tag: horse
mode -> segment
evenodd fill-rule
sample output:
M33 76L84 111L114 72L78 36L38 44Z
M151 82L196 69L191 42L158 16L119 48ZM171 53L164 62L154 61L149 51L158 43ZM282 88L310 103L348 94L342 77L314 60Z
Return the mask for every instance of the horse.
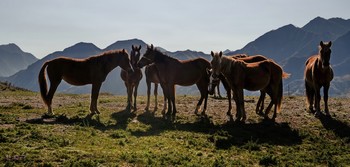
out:
M154 85L154 89L155 103L154 112L157 111L158 107L157 94L158 96L158 84L160 84L160 80L158 76L158 72L155 64L149 64L151 65L147 65L145 69L146 82L147 86L147 104L145 108L146 111L149 111L150 99L151 84L153 81ZM165 96L164 97L164 103L162 112L163 116L167 108L166 102L167 100Z
M236 105L237 114L236 112L237 121L242 121L243 123L246 119L246 115L244 107L244 101L243 88L252 91L261 90L267 93L271 97L271 101L265 112L265 118L268 119L269 112L273 105L275 105L274 112L272 119L274 121L276 117L280 110L283 93L283 89L282 78L286 78L289 74L285 73L280 66L271 60L267 60L251 63L247 63L241 60L222 56L222 52L218 53L210 52L213 58L211 62L213 73L211 74L214 79L218 77L222 73L225 77L230 85L233 92L233 95Z
M228 56L227 57L241 60L247 63L259 62L260 61L268 60L265 56L259 55L255 55L249 56L245 54L237 54ZM266 94L267 93L262 90L260 90L261 94L258 101L256 109L256 114L261 115L263 115L264 103L264 101ZM218 79L214 80L214 78L212 77L210 77L210 82L211 84L209 86L209 94L211 94L220 81L224 84L224 83L225 77L220 75ZM231 93L230 89L229 89L225 88L228 87L224 85L225 90L226 89L227 93L228 100L229 104L229 108L227 112L227 115L231 117L232 116L231 111L232 107L231 102Z
M208 91L209 76L206 70L211 68L210 62L203 58L199 58L187 60L179 60L171 57L163 53L156 49L152 45L147 47L147 51L143 56L138 63L139 67L142 67L149 64L154 63L158 71L158 75L160 80L161 86L163 89L164 94L168 100L168 110L166 114L169 119L174 120L177 112L175 102L175 85L188 86L195 84L199 90L201 95L200 99L197 104L195 111L196 115L204 99L204 107L201 114L205 115L207 105Z
M137 62L139 61L140 57L141 44L139 47L132 45L132 49L130 54L130 58L131 66L133 67L134 71L132 72L128 72L122 69L120 75L122 79L123 80L127 90L127 105L126 110L131 111L131 108L133 108L135 112L137 109L136 101L137 97L137 92L139 83L142 78L142 73L141 69L137 67ZM134 96L134 105L132 106L133 99L132 98L132 93Z
M320 101L321 99L320 90L323 86L325 111L327 116L330 116L328 105L328 91L330 86L330 82L333 80L334 74L330 64L331 48L332 42L324 43L321 40L319 47L319 51L318 55L315 55L308 58L305 64L304 78L306 91L307 102L309 106L309 111L314 112L313 108L314 106L316 111L315 113L316 117L320 115Z
M126 50L117 50L105 52L101 54L96 56L92 56L84 59L76 59L65 57L61 57L45 62L42 67L39 73L38 78L40 89L41 96L44 102L48 108L48 115L53 115L52 106L51 106L53 97L56 90L62 79L68 83L72 85L80 86L88 84L92 84L90 111L91 116L100 113L97 107L97 101L101 85L105 80L109 72L118 66L127 71L132 72L133 70L130 64L129 55ZM50 87L48 92L46 78L46 72L50 82Z

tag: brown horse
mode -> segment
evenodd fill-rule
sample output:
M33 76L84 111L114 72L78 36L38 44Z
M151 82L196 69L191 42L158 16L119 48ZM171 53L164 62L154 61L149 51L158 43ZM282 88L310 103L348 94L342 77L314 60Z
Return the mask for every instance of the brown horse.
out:
M128 72L124 70L121 70L121 75L120 73L122 80L123 80L127 90L127 105L126 110L131 111L131 108L133 108L135 112L137 109L136 101L137 97L137 92L139 83L142 78L142 73L141 69L137 67L137 62L138 62L140 58L140 54L141 46L137 47L137 46L132 45L132 50L130 56L131 66L133 67L134 71L132 72ZM134 105L132 106L133 99L132 98L132 93L134 96Z
M66 57L62 57L51 60L44 63L39 73L38 79L40 88L41 96L44 102L48 106L48 115L53 115L52 107L51 107L53 96L59 84L63 80L70 84L79 86L88 84L92 84L91 101L90 107L91 115L100 113L97 108L97 101L101 85L107 77L108 73L118 66L128 71L133 71L130 62L128 53L124 50L112 51L106 52L100 55L94 56L84 59L74 59ZM50 83L50 88L47 92L47 85L45 71L46 69L47 73Z
M227 56L227 57L236 59L241 60L247 63L252 63L261 61L268 60L265 56L259 55L247 56L249 55L243 54L235 54L237 55L233 55ZM263 115L264 104L264 100L266 95L266 93L264 90L260 90L261 94L258 101L256 108L256 113L259 115ZM211 84L209 86L209 93L213 92L213 89L219 84L217 83L225 79L226 78L222 76L215 80L214 81L213 77L210 77L210 82ZM226 89L227 93L228 100L229 104L229 108L227 112L227 115L231 117L232 116L231 111L232 107L231 102L231 93L230 89ZM224 86L225 88L228 86ZM212 55L214 54L212 53L211 53Z
M158 76L158 72L155 64L149 64L151 65L147 65L145 69L146 82L147 86L147 105L145 109L147 111L149 111L150 99L151 83L154 83L154 87L155 105L154 110L155 112L158 108L158 103L157 99L158 91L158 85L160 82L160 80ZM167 100L165 96L164 97L164 103L162 113L164 116L165 111L167 108L166 104L166 100Z
M283 93L282 77L283 78L288 76L288 74L283 72L282 68L274 62L270 60L263 61L251 63L246 63L242 60L230 58L225 56L222 56L222 52L216 53L211 52L213 59L211 62L213 71L212 76L213 78L217 78L221 73L225 76L233 92L233 96L236 103L236 108L237 112L236 116L238 121L245 121L246 117L244 106L244 100L243 89L252 90L250 91L262 90L267 93L271 97L271 101L265 113L265 118L267 118L272 105L275 105L274 113L272 119L274 121L280 109Z
M200 100L198 101L195 113L197 113L204 99L204 108L201 114L205 114L207 105L209 76L207 73L207 69L210 69L210 62L202 58L198 58L189 60L182 61L168 56L154 48L152 44L149 48L149 45L146 52L138 63L139 67L142 67L149 64L154 63L158 71L158 75L160 80L161 86L163 89L164 94L168 100L168 110L167 115L171 120L175 119L176 112L175 99L175 85L188 86L196 84L200 92L201 96Z
M305 86L306 90L307 101L309 105L309 110L313 113L313 104L316 111L315 115L318 116L320 113L320 102L321 98L320 91L321 87L323 87L324 95L324 99L325 111L328 117L330 116L328 106L328 91L330 86L330 82L332 81L334 75L332 69L330 65L331 47L332 43L331 40L327 45L321 41L320 46L319 54L311 57L306 61L305 65L306 65L304 73Z

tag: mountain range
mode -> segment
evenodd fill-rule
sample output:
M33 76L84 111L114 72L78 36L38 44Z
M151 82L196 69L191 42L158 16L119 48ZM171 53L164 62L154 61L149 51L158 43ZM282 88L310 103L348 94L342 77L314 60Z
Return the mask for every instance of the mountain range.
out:
M12 75L19 71L24 69L28 67L28 65L32 64L38 60L36 57L29 53L27 53L23 51L15 44L11 43L11 44L4 45L0 45L0 77L7 77Z
M289 79L284 80L284 89L286 94L304 95L303 71L306 59L312 55L317 54L320 41L333 41L332 50L331 63L335 73L335 77L331 85L330 94L334 96L350 96L350 67L347 65L350 61L348 57L350 50L348 46L350 42L350 20L339 18L323 19L325 18L317 17L302 27L297 27L291 24L283 26L275 30L269 31L248 44L241 49L233 51L225 50L226 55L245 53L249 55L262 54L274 60L281 65L286 72L292 74ZM42 65L45 61L53 59L60 56L66 56L76 58L83 58L101 53L105 51L116 49L127 49L130 54L131 45L142 45L142 50L140 51L144 54L147 44L141 40L135 38L130 40L118 41L110 45L103 49L101 49L91 43L78 43L63 50L52 53L30 65L24 70L22 70L11 76L3 78L1 80L10 82L15 85L21 87L35 91L39 90L37 79L38 73ZM109 74L101 89L101 92L108 92L116 94L126 94L125 86L120 77L120 68L118 67ZM182 51L170 52L165 49L159 48L169 55L182 60L192 58L203 57L211 61L211 56L202 52L187 50ZM91 89L91 85L76 87L62 82L58 89L59 92L74 93L89 93ZM177 94L198 94L198 90L195 86L189 87L179 87L177 89ZM145 78L143 76L139 89L140 94L146 94ZM0 56L2 57L1 51Z

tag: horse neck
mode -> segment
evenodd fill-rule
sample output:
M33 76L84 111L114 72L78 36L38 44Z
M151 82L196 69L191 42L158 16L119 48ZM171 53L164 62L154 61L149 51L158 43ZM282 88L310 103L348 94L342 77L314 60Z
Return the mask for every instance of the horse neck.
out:
M179 60L175 58L169 56L160 52L161 51L154 51L156 52L155 57L155 63L161 63L174 61L172 62L179 62Z
M221 59L221 67L220 71L224 73L229 73L227 72L231 71L231 64L234 60L235 62L235 59L232 59L228 57L224 56L222 56Z

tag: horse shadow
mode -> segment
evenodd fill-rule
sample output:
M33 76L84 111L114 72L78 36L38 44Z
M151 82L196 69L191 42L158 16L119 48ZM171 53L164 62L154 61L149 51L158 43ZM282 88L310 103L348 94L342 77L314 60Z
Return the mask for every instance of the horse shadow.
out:
M347 142L350 143L350 126L346 123L326 115L322 113L320 113L320 114L318 117L322 124L325 129L333 131L335 134L337 136L341 138L347 138Z
M195 121L191 122L183 122L179 121L173 122L166 121L160 117L155 117L151 114L146 112L138 116L138 121L151 126L152 127L145 132L141 132L133 133L132 134L139 137L141 136L158 135L164 131L173 130L177 130L184 131L207 134L209 142L213 142L218 149L228 149L232 146L243 146L251 142L271 144L272 145L294 145L301 144L303 138L300 136L298 131L291 128L288 123L276 123L272 121L268 120L264 120L258 123L242 123L230 121L224 124L220 125L215 125L212 121L210 117L204 116L198 116Z
M70 117L67 116L63 114L61 115L50 116L44 115L38 118L27 119L25 122L33 124L58 124L73 125L77 125L85 127L92 127L94 128L102 131L112 129L126 129L127 125L130 121L131 120L136 117L136 113L132 113L127 110L122 110L118 112L114 112L111 116L117 122L114 124L110 124L106 125L105 123L101 122L99 115L88 115L84 117L80 117L77 115Z

